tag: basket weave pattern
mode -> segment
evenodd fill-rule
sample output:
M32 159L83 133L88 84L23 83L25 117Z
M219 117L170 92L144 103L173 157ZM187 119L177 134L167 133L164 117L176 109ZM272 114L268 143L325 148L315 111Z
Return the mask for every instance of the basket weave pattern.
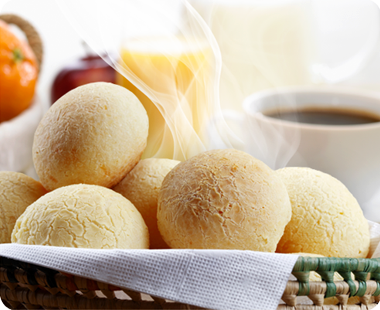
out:
M96 281L66 274L50 269L5 258L0 256L0 296L6 306L12 309L146 309L201 309L197 307L170 301ZM300 257L293 270L293 274L298 280L288 282L282 298L285 304L278 307L279 310L305 310L372 309L380 302L380 259L310 258ZM325 298L336 296L339 301L340 305L323 306ZM310 271L315 271L322 276L323 282L309 282ZM307 305L297 304L297 296L308 296L314 305ZM359 296L360 304L354 305L347 305L348 299L354 296ZM334 282L334 271L338 272L346 281ZM355 282L351 277L351 271L355 276Z

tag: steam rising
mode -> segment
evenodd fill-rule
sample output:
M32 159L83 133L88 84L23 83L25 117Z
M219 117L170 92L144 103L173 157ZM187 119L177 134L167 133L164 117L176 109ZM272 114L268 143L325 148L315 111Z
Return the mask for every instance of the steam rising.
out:
M312 2L307 0L271 0L267 1L253 0L238 0L234 1L218 0L191 0L192 4L202 16L209 26L215 36L221 51L223 62L221 81L221 105L223 109L241 109L241 102L252 93L266 89L294 85L310 85L314 79L310 64L316 61L316 54Z
M144 105L150 118L150 130L147 149L143 157L163 157L183 160L216 146L215 141L217 141L217 147L232 147L230 140L240 141L227 127L222 119L219 103L219 79L222 61L218 46L210 30L195 10L186 1L162 1L152 6L153 1L112 1L58 1L61 8L84 40L101 56L109 55L109 59L105 59L119 74L118 81L136 94ZM210 137L209 131L217 133L218 137ZM211 120L218 116L217 123ZM182 9L182 14L177 13Z
M184 160L204 151L217 148L237 148L248 152L274 169L285 167L296 154L301 136L295 125L290 131L273 123L258 121L253 118L235 115L245 97L258 90L289 85L310 84L314 82L309 66L314 60L311 32L309 1L274 1L288 6L270 6L264 1L255 2L257 6L248 10L243 6L221 11L211 5L209 13L201 8L212 0L192 0L198 11L203 12L202 17L186 0L162 0L158 1L138 0L56 0L66 17L87 44L118 72L118 83L135 92L147 111L150 121L148 146L143 156ZM241 17L239 21L242 32L233 28L234 22ZM205 20L207 20L218 40L216 40ZM293 100L283 96L280 100L287 101ZM232 107L236 112L226 110ZM246 38L254 38L250 43ZM223 4L230 1L219 1ZM249 1L240 0L244 4Z
M221 110L219 97L222 60L218 44L205 22L187 1L127 1L113 0L105 2L98 0L67 1L57 0L65 15L81 36L95 52L102 56L109 56L105 60L119 73L118 83L133 91L144 105L150 118L150 129L148 145L143 157L156 157L183 160L209 149L234 147L245 150L244 142L246 134L231 130L225 120ZM255 138L265 142L266 137L260 134L260 129L255 126ZM276 141L282 133L274 132L275 136L271 136L272 142ZM274 168L277 155L269 164ZM277 153L271 150L271 154Z

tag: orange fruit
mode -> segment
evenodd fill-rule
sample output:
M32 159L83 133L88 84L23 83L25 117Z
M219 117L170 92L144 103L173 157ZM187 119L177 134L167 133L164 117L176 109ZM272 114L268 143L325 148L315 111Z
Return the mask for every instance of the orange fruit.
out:
M32 50L28 44L20 39L13 33L8 25L0 20L0 122L6 121L13 118L29 107L34 97L35 87L38 75L38 64L35 56Z

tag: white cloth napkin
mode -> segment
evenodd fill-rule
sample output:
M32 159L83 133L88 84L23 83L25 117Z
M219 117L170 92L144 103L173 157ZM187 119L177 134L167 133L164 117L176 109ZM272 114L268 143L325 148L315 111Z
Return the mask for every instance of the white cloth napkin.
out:
M130 289L166 299L211 309L245 309L276 310L298 255L276 254L247 251L207 250L102 250L11 244L0 244L0 256L11 258L68 273ZM370 256L375 257L380 257L380 225L369 221L371 233L371 245Z
M245 251L207 250L100 250L38 246L31 246L15 244L1 244L0 249L0 255L10 258L39 265L80 276L109 283L121 287L127 288L171 300L211 309L276 309L278 305L293 267L297 259L298 255L286 255Z
M29 108L13 119L0 124L0 171L23 171L32 165L32 149L34 134L41 119L44 113L44 107L42 101L36 96L32 104Z

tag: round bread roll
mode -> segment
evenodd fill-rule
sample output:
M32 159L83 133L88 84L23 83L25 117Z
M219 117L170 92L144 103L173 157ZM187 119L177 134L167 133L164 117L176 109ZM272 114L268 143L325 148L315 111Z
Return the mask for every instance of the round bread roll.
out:
M10 243L12 231L17 220L29 205L30 205L46 193L46 191L40 183L32 178L21 173L16 172L0 171L0 243Z
M23 244L105 249L149 249L149 233L142 217L133 204L121 195L109 189L100 186L79 184L60 188L47 194L28 207L23 214L17 221L12 234L12 242Z
M291 216L291 208L289 199L285 186L272 170L263 163L244 152L232 149L224 149L205 152L177 165L164 179L159 196L158 205L158 227L166 243L173 248L216 249L235 249L274 252L278 243Z
M340 181L325 173L308 168L284 168L275 172L283 181L288 191L292 207L292 219L286 227L285 232L278 245L277 252L284 253L305 252L318 254L330 257L350 257L365 258L369 252L370 242L369 226L356 199Z
M42 184L50 191L60 187L79 183L99 185L106 187L111 187L117 184L138 162L146 146L148 133L148 119L146 111L136 96L123 87L109 83L99 82L84 85L72 90L55 102L42 119L35 133L33 148L33 158L35 167Z
M123 180L117 185L113 189L131 201L141 214L149 230L150 240L150 249L164 249L169 247L167 245L163 240L157 226L157 209L158 195L163 181L165 177L180 161L168 159L152 158L141 160Z

